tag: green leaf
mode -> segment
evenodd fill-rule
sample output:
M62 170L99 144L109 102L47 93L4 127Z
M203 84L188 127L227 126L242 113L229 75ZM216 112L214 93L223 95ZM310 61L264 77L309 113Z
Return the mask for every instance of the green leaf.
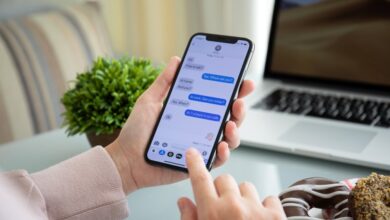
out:
M73 135L88 132L95 132L95 134L109 134L122 127L131 112L138 97L150 86L161 71L162 68L158 66L153 66L151 61L147 59L123 57L119 59L112 59L97 57L90 70L77 74L76 80L71 82L74 86L64 94L61 100L65 108L65 112L61 114L64 118L63 126L67 127L66 131L68 135Z

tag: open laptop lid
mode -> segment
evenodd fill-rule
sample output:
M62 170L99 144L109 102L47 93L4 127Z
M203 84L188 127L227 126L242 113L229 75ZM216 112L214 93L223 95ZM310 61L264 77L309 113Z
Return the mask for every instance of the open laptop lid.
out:
M291 80L309 83L323 84L331 86L363 90L361 89L390 94L390 0L276 0L273 15L264 77L285 80Z

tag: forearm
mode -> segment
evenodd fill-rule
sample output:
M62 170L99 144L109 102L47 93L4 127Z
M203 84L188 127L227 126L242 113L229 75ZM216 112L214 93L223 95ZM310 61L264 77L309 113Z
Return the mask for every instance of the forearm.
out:
M109 145L105 147L105 148L107 152L110 156L115 164L122 181L123 190L125 194L129 194L134 191L138 188L136 183L131 172L130 167L128 160L125 155L127 155L123 152L123 148L116 140Z
M31 177L44 198L49 219L124 219L128 214L127 202L125 194L122 187L122 182L115 165L108 154L103 148L98 146L84 153L60 163L45 170L32 174Z

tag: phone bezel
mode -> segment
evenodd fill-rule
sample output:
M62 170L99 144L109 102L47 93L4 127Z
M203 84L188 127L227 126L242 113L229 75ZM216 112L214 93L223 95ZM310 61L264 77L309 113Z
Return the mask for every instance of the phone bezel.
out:
M220 127L211 151L208 161L206 165L207 169L210 170L214 161L216 150L218 144L221 140L227 119L231 109L233 101L236 99L238 92L243 80L243 76L249 61L254 49L252 41L248 39L243 37L239 37L223 35L219 35L199 32L192 35L188 42L182 58L183 61L187 54L190 45L194 37L201 35L206 36L206 40L228 43L234 43L240 40L248 42L249 45L248 50L245 56L244 61L237 79L234 86L233 92L226 109L223 119L221 120ZM149 139L144 153L144 157L147 162L152 165L156 165L170 168L181 171L188 172L187 168L176 166L169 164L149 159L147 155L151 145L154 136L161 119L162 115L165 110L166 106L166 102L169 98L173 89L173 86L171 86L168 93L160 113L156 122L153 129L152 134ZM183 62L180 62L179 66L176 71L172 84L173 85L175 84L179 73L182 67Z

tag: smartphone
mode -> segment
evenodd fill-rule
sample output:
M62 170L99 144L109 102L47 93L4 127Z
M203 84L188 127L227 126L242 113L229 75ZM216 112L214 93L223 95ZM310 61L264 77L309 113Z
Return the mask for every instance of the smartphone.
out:
M229 118L232 103L236 97L254 49L253 43L249 39L238 37L217 35L204 33L196 33L191 37L187 46L180 65L176 73L174 80L157 121L145 152L145 161L155 165L160 165L179 170L186 171L185 154L186 150L191 147L196 148L203 157L206 167L210 170L215 159L216 147L221 140L225 123Z

